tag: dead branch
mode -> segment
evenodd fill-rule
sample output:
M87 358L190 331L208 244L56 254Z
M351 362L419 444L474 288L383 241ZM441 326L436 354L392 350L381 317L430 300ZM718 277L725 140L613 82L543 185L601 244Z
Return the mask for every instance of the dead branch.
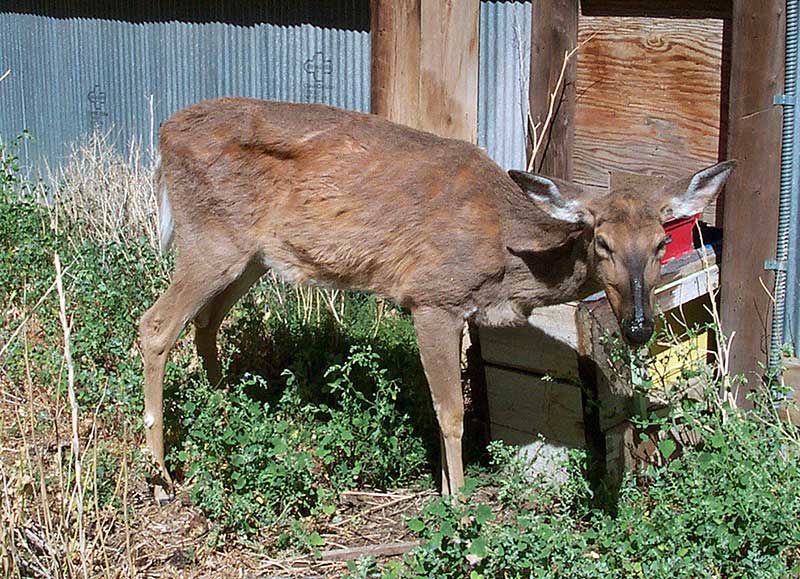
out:
M561 93L567 68L571 60L585 44L586 44L595 37L596 33L588 37L572 49L565 52L559 76L555 85L552 91L549 95L548 113L543 123L535 124L531 115L528 111L528 119L530 134L532 141L532 149L527 169L530 173L535 170L535 162L537 157L551 126L553 119L557 102Z

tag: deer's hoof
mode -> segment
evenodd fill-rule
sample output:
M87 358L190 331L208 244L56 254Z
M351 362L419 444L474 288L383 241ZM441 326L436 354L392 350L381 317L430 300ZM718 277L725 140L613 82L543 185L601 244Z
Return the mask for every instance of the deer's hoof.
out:
M168 492L165 487L159 484L156 484L153 489L154 500L158 506L164 506L170 503L175 499L175 495Z

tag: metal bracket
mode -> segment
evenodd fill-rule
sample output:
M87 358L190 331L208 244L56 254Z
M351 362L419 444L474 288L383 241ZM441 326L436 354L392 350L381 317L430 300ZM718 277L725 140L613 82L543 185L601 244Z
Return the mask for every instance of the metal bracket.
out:
M797 97L794 95L789 95L781 94L773 96L773 104L778 105L787 106L795 106L797 103Z
M787 260L780 260L770 259L764 261L764 269L774 271L787 271Z

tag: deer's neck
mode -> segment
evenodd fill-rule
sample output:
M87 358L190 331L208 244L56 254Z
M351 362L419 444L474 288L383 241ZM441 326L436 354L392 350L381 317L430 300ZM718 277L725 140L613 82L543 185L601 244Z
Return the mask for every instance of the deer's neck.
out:
M512 325L524 323L533 308L562 303L583 298L600 289L597 279L594 261L590 251L592 232L577 225L551 219L533 206L532 202L524 195L516 195L507 202L503 216L504 241L506 253L503 275L491 292L492 296L484 302L484 307L479 309L478 322L488 325Z

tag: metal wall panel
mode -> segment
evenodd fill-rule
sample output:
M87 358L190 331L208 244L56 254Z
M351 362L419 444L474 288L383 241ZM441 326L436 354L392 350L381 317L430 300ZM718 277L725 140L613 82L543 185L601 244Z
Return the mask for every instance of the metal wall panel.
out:
M482 1L480 8L479 99L478 112L478 144L487 150L488 154L505 169L524 169L526 164L526 122L528 111L528 90L530 70L531 2L492 2Z
M222 2L191 13L178 13L176 8L157 3L146 8L150 13L125 5L115 9L105 5L100 16L80 2L44 4L33 9L0 11L0 72L10 69L12 74L0 84L0 135L7 140L26 128L35 138L24 145L22 161L59 163L70 145L95 127L109 131L121 147L135 137L148 146L159 123L179 108L205 98L234 95L299 102L321 102L356 110L369 111L370 46L367 3L361 0L341 0L327 3L324 15L313 2L268 2L258 9ZM531 2L482 2L481 6L478 126L478 141L503 168L524 168L529 65ZM325 26L326 19L341 27Z
M112 9L104 6L103 18L83 18L81 3L73 3L73 10L43 4L27 10L0 10L0 73L11 69L11 75L0 84L0 135L7 140L27 129L33 137L22 151L24 165L59 164L71 144L95 129L109 132L117 145L126 148L133 138L148 147L160 122L180 108L203 99L232 95L299 102L321 102L354 110L369 111L370 47L367 2L350 0L325 3L327 16L309 2L268 3L261 13L237 15L234 2L224 7L208 6L205 22L199 9L191 15L163 14L136 15L135 8L121 6L121 20ZM336 24L353 28L325 27L326 18ZM274 21L257 21L263 17Z

